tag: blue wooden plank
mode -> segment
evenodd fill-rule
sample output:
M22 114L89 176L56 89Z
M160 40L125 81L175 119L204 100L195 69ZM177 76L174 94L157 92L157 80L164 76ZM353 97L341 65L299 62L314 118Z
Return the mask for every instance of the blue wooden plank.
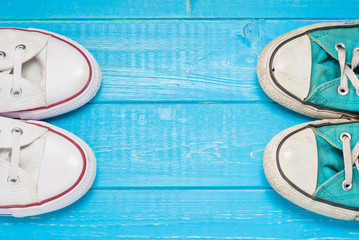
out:
M34 1L0 1L0 7L2 11L1 16L2 19L133 19L144 18L148 19L159 18L181 18L185 19L196 18L269 18L273 19L282 18L306 18L317 19L324 18L328 19L339 18L357 18L357 10L359 7L359 2L355 0L349 0L344 3L333 0L314 1L310 0L293 1L287 0L254 0L256 1L239 0L235 1L231 0L160 0L153 1L147 0L113 0L109 1L97 0L79 0L75 2L70 0L52 1L32 0Z
M107 1L99 0L80 0L74 1L70 0L52 1L32 0L34 1L0 1L0 9L2 9L1 19L77 19L106 19L129 18L184 18L188 13L187 0L178 0L174 1L170 0L158 0L154 1L148 0L111 0Z
M209 0L110 1L43 1L0 2L1 19L24 19L24 21L2 21L2 26L33 27L47 29L67 36L81 43L91 51L99 62L104 74L103 86L92 103L76 111L49 121L82 137L94 150L98 159L98 175L92 191L79 202L63 210L38 217L21 219L0 218L0 237L8 239L72 239L169 239L302 239L307 238L326 239L331 238L352 239L358 236L357 224L333 220L309 212L291 204L270 190L263 174L262 157L264 147L276 133L293 125L311 120L270 102L260 88L256 78L255 67L260 52L267 43L279 35L301 26L323 21L305 19L356 18L359 1L350 1L345 4L335 1L291 1L265 0L249 1ZM304 19L299 20L234 20L239 18ZM216 104L196 104L192 102L219 102ZM169 104L169 102L191 102L184 104ZM149 19L147 20L113 20L120 19ZM158 104L150 104L142 102L165 102Z
M351 0L347 2L352 7L349 7L341 2L329 0L318 1L312 0L302 0L298 1L284 0L257 0L253 1L243 0L236 1L230 0L191 0L191 11L190 12L192 17L201 18L259 18L282 19L324 19L347 18L357 19L358 16L355 9L359 8L359 2L355 0Z
M188 239L192 240L205 239L227 240L234 239L356 239L359 233L358 223L335 220L306 211L285 200L272 190L210 190L206 191L196 190L158 190L146 191L118 190L102 191L91 191L83 199L71 206L60 211L36 217L22 219L0 218L0 236L4 239L87 239Z
M302 26L320 22L318 21L271 21L267 20L251 21L162 21L75 21L63 22L3 22L7 26L42 28L62 34L74 39L89 49L97 59L103 72L103 86L93 102L160 102L237 101L252 101L271 102L259 85L256 75L256 66L259 54L270 41L281 34Z
M186 187L190 186L219 187L268 187L262 168L262 154L266 145L274 135L291 126L311 120L278 105L279 104L267 104L90 104L78 110L49 121L54 124L72 132L85 140L94 149L98 162L98 174L95 184L96 188L157 186L161 187L172 186Z

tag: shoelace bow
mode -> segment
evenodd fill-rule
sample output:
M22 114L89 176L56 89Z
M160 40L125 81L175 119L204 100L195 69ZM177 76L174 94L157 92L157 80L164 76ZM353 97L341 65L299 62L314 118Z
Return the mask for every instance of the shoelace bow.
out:
M357 66L358 66L359 62L359 48L355 48L353 51L353 56L350 68L346 63L346 48L344 44L342 43L338 43L334 46L338 53L338 59L340 67L341 73L340 84L338 87L338 92L340 95L344 95L348 94L349 91L348 80L349 79L353 85L356 91L356 93L359 97L359 80L357 76L354 71Z
M11 92L10 92L13 97L18 97L22 94L21 83L22 64L25 56L26 46L22 44L20 44L15 47L14 52L14 58L13 67L14 65L13 72L13 79ZM6 57L6 53L2 51L0 51L0 59Z
M20 159L20 151L21 147L20 144L21 136L23 132L21 128L15 127L12 131L11 136L12 134L11 143L10 162L10 166L7 180L10 185L16 185L19 181L19 175L18 175Z
M342 184L343 189L347 191L348 191L352 188L353 184L353 165L355 164L357 168L357 169L359 173L359 158L358 160L359 154L359 141L356 145L353 150L352 152L351 149L351 145L350 143L351 139L351 135L347 132L342 132L340 136L340 140L342 141L343 145L343 153L344 163L345 179Z

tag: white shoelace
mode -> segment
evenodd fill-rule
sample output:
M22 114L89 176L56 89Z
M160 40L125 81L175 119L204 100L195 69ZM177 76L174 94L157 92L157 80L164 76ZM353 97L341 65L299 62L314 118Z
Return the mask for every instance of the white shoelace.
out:
M11 133L11 152L9 153L1 156L6 162L6 159L10 159L10 166L7 180L10 185L15 185L20 181L19 177L18 173L19 173L20 153L21 145L20 147L21 136L23 132L22 129L18 128L14 128Z
M11 92L10 92L13 97L17 97L21 96L22 92L21 85L21 79L22 67L23 61L25 56L26 46L22 44L15 46L14 53L14 58L13 67L14 65L13 72L13 79ZM0 54L0 59L4 59L6 57L6 53L1 51Z
M16 47L14 53L14 61L13 78L13 82L12 86L11 93L13 97L17 97L21 95L22 94L21 83L21 78L22 66L23 60L25 56L26 46L22 44L21 44L17 46Z
M342 186L344 190L348 191L352 188L353 182L353 165L355 164L357 168L357 169L359 173L359 158L358 160L359 154L359 141L356 145L353 150L352 152L350 143L351 139L351 135L347 132L343 132L340 136L340 140L342 141L343 145L343 154L344 162L345 180L343 181Z
M340 84L338 87L338 92L340 95L344 95L348 94L349 91L348 80L349 79L353 85L356 91L356 93L359 97L359 80L355 73L354 72L355 68L358 66L359 60L359 48L355 48L353 51L353 56L351 64L351 68L347 65L346 64L346 48L344 44L342 43L338 43L334 46L338 53L338 59L340 67L341 73Z

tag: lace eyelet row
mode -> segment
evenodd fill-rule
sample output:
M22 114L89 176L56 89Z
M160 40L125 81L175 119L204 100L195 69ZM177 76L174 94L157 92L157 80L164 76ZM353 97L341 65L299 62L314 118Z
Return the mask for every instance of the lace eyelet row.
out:
M22 88L20 88L20 89L15 91L12 89L10 90L10 94L13 98L17 98L21 96L22 94Z
M20 127L16 127L14 128L13 128L11 132L14 133L20 133L20 135L23 135L23 131Z
M17 176L16 178L12 178L8 177L7 180L8 184L12 186L13 186L17 185L20 181L20 178Z
M345 138L348 138L349 140L350 141L352 137L350 133L346 132L342 132L340 135L340 137L339 137L341 141L344 141Z
M348 86L342 86L342 79L341 82L338 87L337 90L338 94L342 96L344 96L348 94L349 92L350 91ZM335 48L337 52L342 51L346 51L346 45L340 42L335 44ZM357 47L353 49L353 57L357 55L358 55L359 51L359 47ZM359 96L359 89L356 89L356 95ZM355 71L353 70L357 67L356 66L352 66L352 70ZM343 74L343 73L344 72L340 73ZM338 57L340 60L339 56ZM342 72L342 69L341 70Z
M13 98L17 98L21 96L22 94L22 88L18 89L20 90L14 90L12 89L11 88L10 93Z
M10 94L13 98L17 98L21 96L22 94L22 90L21 88L16 90L12 89L10 90ZM16 46L15 49L20 49L24 51L25 49L26 51L26 45L22 44L20 44ZM5 58L6 57L6 53L4 51L0 51L0 60Z
M16 46L15 49L19 49L26 50L26 45L22 44L20 44ZM6 57L6 53L4 51L0 51L0 60L5 58Z
M346 139L350 141L351 141L352 137L350 133L346 132L342 132L339 137L340 140L344 143L344 142ZM347 184L346 179L342 182L342 187L344 191L350 191L352 189L353 185L353 183L348 183ZM344 152L344 149L343 150Z
M348 191L350 191L352 189L353 185L354 184L349 184L345 183L345 179L342 183L342 186L343 190Z
M10 175L7 179L8 184L12 186L13 186L17 185L20 181L20 177L18 176L14 177L16 178L12 177L11 179ZM16 127L12 129L11 132L12 133L20 133L20 135L23 135L23 131L20 127Z
M349 92L349 88L347 89L342 88L340 84L337 89L338 94L342 96L344 96L348 94ZM359 90L356 90L356 95L359 96Z
M23 132L22 128L18 127L16 127L12 129L11 132L11 133L18 132L19 132L21 136L23 133ZM0 128L0 132L1 134L1 130Z
M0 51L0 60L6 57L6 53L2 51Z

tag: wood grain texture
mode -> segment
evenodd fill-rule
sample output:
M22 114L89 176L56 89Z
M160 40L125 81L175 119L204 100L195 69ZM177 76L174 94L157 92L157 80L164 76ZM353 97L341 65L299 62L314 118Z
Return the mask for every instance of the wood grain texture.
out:
M74 1L68 0L56 1L52 1L32 0L34 1L18 1L14 2L4 1L0 1L1 15L1 19L31 19L35 20L42 19L136 19L154 19L161 18L186 19L213 18L217 19L226 18L269 18L273 19L290 18L330 19L337 18L357 18L358 1L350 0L343 2L332 0L325 0L321 1L307 0L296 1L286 0L259 0L253 1L239 0L235 1L231 0L158 0L154 1L148 0L113 0L109 1L97 0L80 0Z
M256 72L256 66L259 55L264 47L272 40L278 36L299 27L321 21L270 21L266 20L248 21L227 20L223 21L189 21L159 20L157 21L99 21L39 22L4 22L8 26L42 28L65 35L79 42L92 52L99 63L103 73L103 83L98 95L94 98L93 102L170 102L249 101L272 102L264 93L258 83Z
M2 26L41 28L70 37L90 50L98 61L103 73L103 84L98 94L90 103L80 109L48 121L81 137L94 149L98 163L98 173L92 190L79 201L65 209L37 217L20 219L0 218L0 238L5 239L168 239L209 239L213 240L246 239L359 239L358 223L333 220L301 209L282 198L270 188L263 174L262 161L263 150L271 138L281 131L293 125L312 120L283 108L268 98L260 88L256 75L256 64L261 51L273 38L299 27L325 21L341 21L358 17L359 1L309 0L294 1L282 0L155 0L78 0L46 1L34 0L30 1L0 1L0 20Z
M293 113L276 104L266 104L90 104L76 111L49 121L52 123L82 137L93 149L98 160L98 174L95 184L95 188L111 187L172 186L187 187L191 186L218 187L269 187L264 177L262 166L262 157L265 146L274 135L291 126L310 120L298 114Z
M218 240L241 239L354 239L359 236L358 223L335 220L306 211L285 200L272 190L168 190L123 190L97 191L91 190L83 199L69 207L59 211L37 217L21 219L7 218L0 218L0 236L4 239L36 239L187 239L191 240L204 239Z

